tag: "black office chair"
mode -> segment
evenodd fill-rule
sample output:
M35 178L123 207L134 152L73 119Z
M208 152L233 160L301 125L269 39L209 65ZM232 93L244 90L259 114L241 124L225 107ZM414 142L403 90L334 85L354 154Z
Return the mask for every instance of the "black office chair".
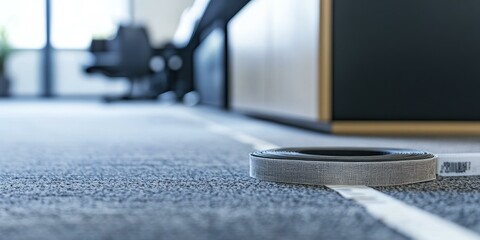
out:
M94 57L94 64L85 68L86 73L100 73L112 78L117 78L122 77L127 78L130 82L130 91L123 96L117 97L106 97L105 101L125 100L144 99L153 98L148 93L148 87L144 87L148 82L148 78L152 73L149 65L153 52L149 41L147 32L144 27L134 26L120 26L114 39L110 40L93 40L90 49ZM140 92L135 92L138 88Z

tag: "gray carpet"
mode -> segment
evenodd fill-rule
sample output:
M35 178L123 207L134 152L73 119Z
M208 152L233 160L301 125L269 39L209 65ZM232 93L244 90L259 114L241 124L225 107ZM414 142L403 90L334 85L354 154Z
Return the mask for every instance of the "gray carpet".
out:
M391 138L335 136L306 131L201 108L197 109L155 104L120 104L105 106L92 103L58 103L0 102L0 235L2 239L406 239L402 235L388 228L367 214L363 208L324 187L268 183L248 178L248 155L253 149L249 146L209 131L202 122L186 117L186 113L203 117L283 146L376 146L420 148L434 152L480 151L480 138ZM480 178L446 178L435 182L398 187L376 188L385 193L460 224L480 233Z

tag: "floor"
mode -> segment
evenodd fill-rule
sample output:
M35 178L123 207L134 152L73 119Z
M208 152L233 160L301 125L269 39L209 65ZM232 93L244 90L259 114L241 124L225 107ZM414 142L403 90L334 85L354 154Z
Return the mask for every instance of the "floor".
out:
M92 102L34 102L2 101L0 107L0 238L5 239L408 239L408 237L388 227L367 213L363 207L322 186L309 186L263 182L250 178L248 155L253 150L252 146L235 140L212 130L205 122L213 122L282 146L361 146L417 148L434 152L480 152L480 138L442 138L420 137L412 138L390 137L338 136L298 129L214 110L152 103L102 105ZM396 187L377 187L376 189L397 199L453 222L480 234L480 177L444 178L432 182Z

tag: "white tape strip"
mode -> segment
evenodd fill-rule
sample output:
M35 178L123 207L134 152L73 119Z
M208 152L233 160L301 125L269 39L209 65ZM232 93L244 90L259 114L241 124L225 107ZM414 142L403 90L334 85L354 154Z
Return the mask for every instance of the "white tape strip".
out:
M364 207L371 216L381 221L387 226L405 235L415 239L436 240L464 239L467 240L480 240L480 235L470 230L422 210L406 204L400 201L369 187L363 186L327 186L344 197L352 200ZM205 123L211 131L231 138L242 143L253 146L257 150L265 150L279 147L279 146L249 135L234 130L202 118L190 114L189 116Z
M437 167L437 174L441 176L447 177L454 176L471 176L480 175L480 153L458 153L456 154L438 154Z
M218 124L213 123L209 123L208 126L209 129L214 132L220 134L227 136L239 142L243 143L247 145L251 145L256 149L264 149L262 150L278 148L279 146L270 143L252 136L244 134L244 133L237 132Z
M404 203L369 187L361 186L327 186L337 192L345 198L353 200L364 207L370 215L378 219L391 228L405 235L414 239L434 240L469 239L480 239L480 236L474 232L434 215Z

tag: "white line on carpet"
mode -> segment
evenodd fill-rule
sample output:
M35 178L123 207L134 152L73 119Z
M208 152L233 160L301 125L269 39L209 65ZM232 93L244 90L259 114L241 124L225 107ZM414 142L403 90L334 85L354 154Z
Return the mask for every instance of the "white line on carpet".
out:
M400 201L372 188L365 186L326 186L346 198L356 202L365 208L370 215L382 222L389 227L405 235L414 239L429 240L438 240L465 239L480 240L480 235L468 229L430 213ZM279 146L253 136L237 131L225 126L191 114L186 114L191 118L205 123L210 131L229 137L241 143L253 146L254 149L259 150L278 148Z

